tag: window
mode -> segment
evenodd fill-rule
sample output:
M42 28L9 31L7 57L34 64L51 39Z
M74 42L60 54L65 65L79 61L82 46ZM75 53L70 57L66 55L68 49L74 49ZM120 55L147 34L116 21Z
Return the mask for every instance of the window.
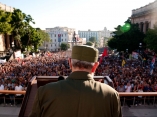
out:
M66 37L66 34L65 35Z
M62 40L63 42L63 39Z
M62 36L63 38L63 33Z
M56 47L56 44L55 45Z
M65 40L66 42L66 39Z
M56 33L55 36L56 38Z
M56 38L55 41L56 43Z
M52 48L52 43L51 46Z

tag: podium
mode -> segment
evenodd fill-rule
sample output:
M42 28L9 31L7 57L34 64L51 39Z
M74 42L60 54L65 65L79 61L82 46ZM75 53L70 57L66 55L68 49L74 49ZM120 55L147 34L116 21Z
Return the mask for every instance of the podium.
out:
M28 117L29 113L31 112L34 100L37 90L39 87L51 82L56 82L58 81L58 77L60 76L34 76L30 81L28 84L26 93L23 100L19 115L19 117ZM104 77L102 76L94 76L94 80L99 81L100 79L104 79ZM67 76L63 76L66 78L67 78ZM103 83L103 80L102 81Z

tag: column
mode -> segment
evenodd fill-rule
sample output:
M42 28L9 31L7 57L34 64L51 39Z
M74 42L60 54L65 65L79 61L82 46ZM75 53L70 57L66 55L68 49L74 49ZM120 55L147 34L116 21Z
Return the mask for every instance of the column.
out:
M143 25L143 32L146 33L146 24L148 23L144 22Z
M6 42L5 40L6 44L6 49L7 51L10 47L10 44L9 35L5 34L5 38Z

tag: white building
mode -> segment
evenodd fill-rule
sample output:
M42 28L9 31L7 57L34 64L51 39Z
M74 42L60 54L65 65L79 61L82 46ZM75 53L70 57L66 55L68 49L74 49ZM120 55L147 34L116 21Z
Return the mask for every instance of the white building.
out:
M79 37L82 38L86 38L87 43L89 40L89 38L94 37L95 37L98 44L98 47L103 47L104 46L103 42L104 44L104 38L106 38L106 39L111 37L111 36L110 32L112 31L107 30L106 26L104 29L105 30L95 31L91 31L90 29L87 31L78 31Z
M75 29L71 28L63 27L55 27L53 28L46 28L45 32L46 31L49 35L51 40L50 42L44 42L44 44L38 49L41 49L51 51L59 51L60 49L61 42L62 43L69 43L67 42L72 40Z

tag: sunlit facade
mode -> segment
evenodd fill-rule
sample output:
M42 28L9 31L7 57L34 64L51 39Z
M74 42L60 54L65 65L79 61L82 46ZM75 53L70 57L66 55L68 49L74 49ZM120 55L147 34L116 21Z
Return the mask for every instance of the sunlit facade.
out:
M111 33L110 35L111 31L107 30L106 26L104 29L105 30L95 31L91 31L90 29L87 31L78 31L79 37L82 38L86 38L87 43L89 40L89 38L94 37L95 37L98 44L98 47L103 47L104 46L103 42L104 44L104 38L106 38L106 39L111 37Z
M139 27L142 32L146 33L149 28L152 29L153 29L155 23L157 23L157 0L149 4L144 6L137 9L132 10L131 22L135 24L139 24Z
M61 42L62 43L69 43L67 42L72 40L75 29L71 28L63 27L55 27L53 28L46 28L45 32L46 31L49 35L51 40L50 42L44 42L43 45L38 49L41 49L51 51L59 51L60 49Z

